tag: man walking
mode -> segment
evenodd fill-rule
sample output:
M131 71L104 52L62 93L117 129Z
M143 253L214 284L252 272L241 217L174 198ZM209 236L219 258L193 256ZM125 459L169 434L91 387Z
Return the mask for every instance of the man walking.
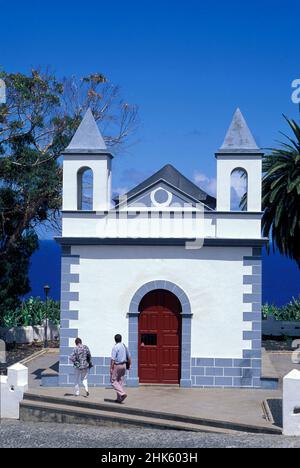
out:
M124 391L124 385L126 370L127 369L129 370L131 366L131 358L128 350L126 346L122 342L122 335L118 334L114 336L115 344L112 350L111 361L110 373L111 377L111 383L113 387L117 393L117 397L116 402L121 403L126 399L127 395Z

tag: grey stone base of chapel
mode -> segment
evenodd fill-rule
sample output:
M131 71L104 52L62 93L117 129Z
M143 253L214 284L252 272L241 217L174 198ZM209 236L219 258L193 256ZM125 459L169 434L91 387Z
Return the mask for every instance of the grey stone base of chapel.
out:
M94 367L89 370L89 376L88 380L91 387L98 386L102 387L106 386L110 384L110 365L111 357L93 357L92 361ZM73 386L75 382L74 379L74 368L72 364L63 364L60 361L59 374L59 386ZM72 351L72 348L70 348L70 355Z
M243 359L232 359L196 358L192 358L191 377L192 375L192 387L215 387L213 388L221 387L223 388L228 387L241 388L245 387L250 388L261 388L261 351L249 351L247 354L248 357Z
M261 375L261 355L260 351L255 352L251 351L252 357L242 359L224 359L202 358L191 358L191 379L180 379L180 387L185 388L197 387L200 388L262 388ZM97 386L101 387L110 385L110 357L94 357L93 360L94 367L89 371L89 385L92 387ZM73 365L60 363L59 386L74 386L74 370ZM130 371L127 375L126 384L129 387L137 387L140 385L139 378L134 376L133 377Z
M126 380L126 385L129 387L138 387L140 385L139 382L139 378L131 378L129 376Z

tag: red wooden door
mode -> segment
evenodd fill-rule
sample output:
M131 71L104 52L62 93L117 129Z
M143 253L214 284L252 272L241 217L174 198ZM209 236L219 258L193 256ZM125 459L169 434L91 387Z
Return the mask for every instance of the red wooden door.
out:
M138 358L139 366L139 379L141 383L159 383L178 384L180 380L181 354L181 306L177 297L169 291L163 290L155 290L145 295L140 304L139 329L139 354Z

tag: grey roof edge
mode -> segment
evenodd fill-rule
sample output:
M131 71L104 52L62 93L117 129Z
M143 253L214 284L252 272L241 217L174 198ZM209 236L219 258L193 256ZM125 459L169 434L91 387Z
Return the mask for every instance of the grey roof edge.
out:
M205 214L213 215L215 218L219 215L223 216L224 215L231 217L235 217L241 215L245 217L250 216L257 216L261 217L264 212L262 211L219 211L210 209L208 210L204 210ZM92 215L96 215L99 213L104 214L108 214L112 212L115 213L122 213L126 210L121 210L114 208L110 210L96 210L59 210L63 214L75 214ZM152 213L154 210L151 210L151 207L145 207L148 209L144 212ZM176 211L170 206L168 212L172 212ZM141 209L137 206L135 212L141 212ZM160 210L161 213L166 210ZM183 209L179 211L184 211L184 207ZM156 212L160 212L159 211L155 210ZM197 211L195 208L195 212Z
M66 149L60 154L63 155L71 156L74 155L106 155L113 159L114 156L113 155L108 149L104 150L92 149L85 149L87 150L81 149Z
M236 156L241 155L262 156L266 153L260 149L224 149L220 148L216 153L215 151L215 156L224 155L229 156L234 155Z
M262 216L264 212L262 211L249 211L245 210L237 211L239 210L232 211L218 210L220 211L215 210L217 211L213 211L212 214L217 217L219 215L225 215L230 217L231 216L233 217L241 215L246 217L250 215L260 216L261 217Z
M195 241L195 238L102 238L92 237L94 238L86 237L55 237L54 239L61 245L101 245L105 246L114 245L133 246L137 245L144 246L185 246L186 243ZM234 246L239 247L243 246L248 247L259 246L263 246L268 243L269 239L268 238L250 239L224 238L204 238L204 246L221 247L225 247Z
M170 164L166 164L160 169L122 196L127 196L128 200L139 194L147 187L151 186L155 183L157 183L160 179L172 186L177 190L189 197L191 197L198 201L202 202L214 210L216 206L216 198L208 194L198 186L181 173L175 167ZM198 192L198 197L191 193L190 194L188 190L184 190L176 185L169 180L168 175L170 176L170 179L175 176L180 178L183 183L190 187L196 192ZM120 204L119 198L121 197L116 197L117 204Z
M210 210L208 211L213 211L214 209L208 205L202 200L200 200L185 192L168 181L162 178L159 178L151 183L150 185L146 186L138 192L137 192L133 194L129 197L126 199L129 201L134 198L140 196L152 187L156 185L157 183L162 182L169 186L171 188L175 190L179 193L193 201L197 203L198 202L202 203ZM116 207L122 206L122 201L119 200L122 196L115 197L114 200L116 203ZM211 196L207 194L209 198ZM124 196L128 194L123 195Z

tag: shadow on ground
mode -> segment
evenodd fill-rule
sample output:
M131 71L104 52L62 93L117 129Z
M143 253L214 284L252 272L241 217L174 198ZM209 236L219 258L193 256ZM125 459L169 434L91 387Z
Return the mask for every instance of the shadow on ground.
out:
M32 376L35 376L35 380L41 380L42 374L46 369L45 367L43 368L39 368L35 370L32 372L31 373ZM54 371L57 372L59 371L59 361L57 361L48 368L52 370Z
M267 402L274 421L274 425L275 425L281 428L283 427L282 408L282 399L276 398L272 399L267 399Z

